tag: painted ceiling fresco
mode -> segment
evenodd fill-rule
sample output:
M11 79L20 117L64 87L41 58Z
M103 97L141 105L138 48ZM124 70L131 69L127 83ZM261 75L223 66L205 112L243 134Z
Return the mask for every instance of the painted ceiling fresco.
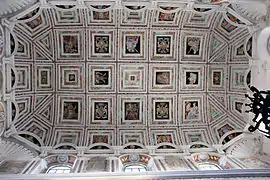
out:
M15 55L16 83L16 102L13 106L15 128L20 136L39 146L51 146L61 148L70 148L78 146L89 146L99 142L112 146L123 146L129 143L135 143L147 146L154 146L163 143L175 145L187 145L196 142L201 142L207 144L223 144L241 133L247 122L242 115L245 94L247 85L248 57L252 55L252 40L243 18L236 13L232 7L228 6L225 12L221 4L207 5L194 4L191 8L184 5L177 5L161 4L155 9L149 9L144 6L125 6L121 9L116 9L110 4L89 4L84 9L73 5L58 5L48 8L35 7L16 18L17 22L14 28L11 40L11 50ZM166 149L173 146L161 146Z

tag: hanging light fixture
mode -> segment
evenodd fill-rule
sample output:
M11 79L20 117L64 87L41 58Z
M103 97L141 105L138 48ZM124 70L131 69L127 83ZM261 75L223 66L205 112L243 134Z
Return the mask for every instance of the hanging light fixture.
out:
M245 96L252 102L248 104L244 104L249 108L246 112L248 113L250 112L254 114L255 115L252 121L255 122L255 126L252 125L247 129L251 132L255 132L253 131L257 130L263 134L268 138L270 138L270 90L264 91L260 91L256 88L253 86L249 86L250 89L253 93L253 97L250 97L247 93Z

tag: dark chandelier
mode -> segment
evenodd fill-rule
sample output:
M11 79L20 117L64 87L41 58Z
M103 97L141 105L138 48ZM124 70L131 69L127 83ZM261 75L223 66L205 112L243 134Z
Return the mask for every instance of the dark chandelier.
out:
M250 89L253 93L253 97L251 97L247 94L245 94L246 98L247 98L252 102L244 105L251 109L244 111L248 113L251 112L255 115L252 121L255 122L255 126L252 126L252 125L247 129L251 132L255 132L253 131L258 130L268 138L270 138L270 90L264 91L260 91L256 88L253 86L249 86Z

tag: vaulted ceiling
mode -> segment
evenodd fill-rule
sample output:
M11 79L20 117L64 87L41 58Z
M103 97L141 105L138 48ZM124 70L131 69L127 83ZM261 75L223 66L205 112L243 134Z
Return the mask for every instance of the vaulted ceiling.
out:
M172 4L158 3L156 9L150 9L145 6L126 5L121 9L115 9L113 4L109 3L100 4L88 2L85 7L70 5L57 5L46 8L41 8L37 5L13 18L16 22L11 40L11 50L15 55L16 83L16 103L13 108L17 110L13 117L16 129L20 136L40 146L59 146L63 145L84 146L89 146L95 143L104 143L114 146L123 146L128 143L138 143L146 146L155 145L166 142L176 145L187 145L196 142L202 142L208 144L223 144L240 134L246 124L246 120L242 116L244 97L247 85L248 57L252 55L252 39L247 27L247 20L238 14L233 5L213 4L194 4L190 6L184 3Z

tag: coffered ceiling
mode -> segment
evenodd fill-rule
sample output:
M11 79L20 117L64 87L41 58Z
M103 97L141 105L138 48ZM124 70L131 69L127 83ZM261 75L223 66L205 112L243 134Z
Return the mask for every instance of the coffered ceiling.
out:
M11 40L11 49L15 56L16 82L16 103L13 107L16 130L20 136L39 146L51 146L62 149L79 146L90 146L96 143L104 143L110 146L124 146L129 143L135 143L145 146L159 145L163 143L171 143L175 145L183 145L200 144L196 147L201 147L214 144L225 144L241 133L247 121L241 115L246 89L248 66L248 59L252 54L252 39L247 27L248 21L239 15L230 4L204 4L196 3L191 6L186 3L158 3L156 9L150 9L142 5L129 5L117 10L111 2L101 4L86 2L83 7L72 5L55 5L45 8L41 8L37 5L12 19L16 22ZM174 146L162 146L162 148L171 148Z

